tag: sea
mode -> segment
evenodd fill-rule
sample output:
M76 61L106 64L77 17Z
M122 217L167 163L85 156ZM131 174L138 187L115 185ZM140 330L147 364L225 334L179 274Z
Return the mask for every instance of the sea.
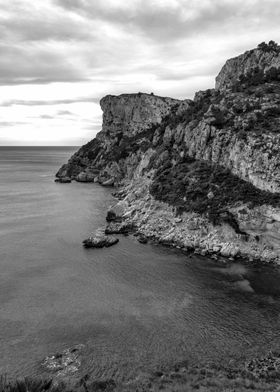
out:
M121 381L137 377L141 373L164 369L186 360L192 363L228 363L266 354L270 349L277 350L280 344L280 273L276 267L235 263L224 263L193 254L183 254L179 251L152 244L141 244L132 236L121 236L118 245L102 249L84 249L81 242L98 228L105 225L106 210L116 201L111 195L112 189L89 183L58 184L54 182L55 174L61 165L67 161L76 148L72 147L0 147L0 374L16 377L46 375L46 370L41 366L44 358L80 344L84 345L79 375L91 374L95 378L113 378Z

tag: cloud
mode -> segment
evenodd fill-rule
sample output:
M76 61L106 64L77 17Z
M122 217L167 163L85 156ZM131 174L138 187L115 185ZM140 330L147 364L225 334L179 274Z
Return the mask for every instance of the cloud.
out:
M71 123L73 135L83 131L85 124L96 123L100 130L101 113L96 104L103 95L144 91L177 98L192 98L196 90L214 87L215 76L226 59L254 47L261 41L280 40L279 26L280 10L277 0L187 0L106 0L45 0L40 2L24 0L0 1L1 6L0 21L0 81L2 121L9 122L15 118L34 120L28 129L19 124L18 137L25 132L35 138L41 122L50 126L54 123L41 116L56 116L57 130L48 136L63 140ZM0 133L9 132L3 125ZM70 105L65 107L55 108L55 105ZM44 140L41 134L38 140Z
M0 48L0 85L35 84L46 84L56 82L68 82L89 81L95 77L99 78L122 77L128 74L139 73L144 64L150 63L149 72L156 75L163 74L163 69L167 60L171 69L169 80L179 80L180 73L183 81L193 76L192 72L185 71L189 76L185 77L181 71L176 74L176 64L179 59L186 65L194 58L201 57L201 67L205 61L205 52L210 44L213 62L219 50L223 50L227 41L223 35L234 36L240 47L236 34L245 35L253 41L253 32L261 29L269 31L274 26L277 30L280 11L276 0L267 0L265 4L259 0L250 0L246 2L239 0L202 0L198 2L194 0L134 0L128 2L113 0L104 1L98 0L45 0L39 7L24 0L18 0L13 3L4 3L3 14L0 18L0 29L2 40ZM197 72L194 76L201 74L201 69L197 68Z
M260 0L249 0L245 2L242 0L202 0L198 2L195 0L184 1L186 0L131 0L128 4L118 1L108 1L96 0L93 2L90 0L56 0L55 3L66 10L71 12L77 13L92 20L101 20L108 23L121 26L124 29L132 31L135 35L140 34L163 44L167 41L177 41L192 36L203 35L207 30L207 34L212 33L221 33L223 29L229 29L233 30L234 23L238 23L238 27L248 31L249 28L264 20L267 25L278 22L280 13L279 7L277 7L277 0L268 0L264 2Z
M55 100L15 100L17 99L7 101L3 101L0 105L4 107L8 107L16 105L29 106L48 106L55 105L70 104L82 102L83 103L90 102L95 103L99 103L100 99L101 98L89 97L82 97L80 98L67 99ZM66 113L64 110L64 114ZM71 112L66 112L69 113Z
M26 122L14 121L0 121L0 127L8 127L21 125L26 124Z
M44 47L36 44L25 45L13 44L0 44L0 51L1 55L0 60L0 84L4 85L31 84L40 84L54 82L65 82L69 81L73 82L77 81L86 80L87 78L79 67L75 65L75 61L73 61L66 56L64 51L56 44L48 44L46 43Z
M58 116L64 116L73 115L73 113L67 110L61 110L56 113Z
M60 111L56 111L55 114L51 115L47 114L43 114L39 116L39 118L48 120L49 118L50 120L59 118L60 115L61 117L68 116L76 116L78 115L70 111L66 110L58 110Z
M183 69L185 68L180 65L176 67L178 69L174 69L171 67L166 67L164 66L159 69L155 77L159 80L168 80L172 81L183 80L187 80L192 79L196 77L202 77L211 75L215 75L217 69L217 65L212 63L211 60L205 64L205 62L200 63L196 63L192 65L190 64L188 71Z
M55 116L53 116L44 114L39 116L41 119L51 120L55 118Z
M8 18L4 18L0 16L1 25L0 28L1 34L3 38L9 41L31 42L38 42L47 40L64 41L88 40L94 35L81 20L72 17L63 16L63 23L61 23L61 14L49 12L44 15L44 21L42 21L42 14L36 14L26 10L26 11L17 14L17 18L12 17Z

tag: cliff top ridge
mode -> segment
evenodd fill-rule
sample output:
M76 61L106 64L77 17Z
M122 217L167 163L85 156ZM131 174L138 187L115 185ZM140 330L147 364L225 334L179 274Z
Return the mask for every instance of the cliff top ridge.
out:
M216 89L220 90L232 87L238 82L241 76L245 76L257 71L264 74L272 68L280 69L280 47L277 43L270 40L268 44L264 42L260 43L257 48L247 51L244 53L228 60L226 62L219 73L216 78Z

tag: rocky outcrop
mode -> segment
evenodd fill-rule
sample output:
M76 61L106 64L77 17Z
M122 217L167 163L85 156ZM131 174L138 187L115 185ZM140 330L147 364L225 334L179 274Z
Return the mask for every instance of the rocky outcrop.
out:
M216 88L221 89L230 88L239 80L240 76L245 75L249 73L253 70L257 68L263 72L267 72L271 67L280 68L280 46L274 42L270 40L269 44L262 43L255 49L246 52L234 58L227 60L225 64L216 78Z
M99 228L93 236L91 236L83 241L83 244L85 248L98 248L109 247L118 243L119 239L110 235L105 234L103 230Z
M279 45L270 42L227 62L217 77L216 89L197 92L193 100L177 100L139 93L105 97L100 101L103 112L103 124L101 132L90 142L81 148L57 174L58 179L68 178L80 181L97 182L106 186L123 185L118 195L121 200L108 212L106 233L128 233L136 230L141 238L155 240L163 244L198 251L203 254L219 254L232 257L247 257L264 260L278 260L280 255L279 243L280 237L280 99Z
M152 131L157 125L161 124L162 120L171 113L174 108L180 110L185 107L188 101L181 101L166 97L161 97L149 94L140 93L136 94L125 94L118 96L108 95L99 102L103 111L103 122L102 129L93 140L84 146L69 160L68 164L62 166L56 175L59 179L67 177L82 182L97 182L106 186L119 183L125 176L132 177L134 173L134 170L138 163L141 151L149 141Z
M182 101L166 97L161 97L150 94L137 93L139 94L125 94L118 96L108 95L100 100L100 104L103 114L102 139L108 142L112 146L113 138L123 137L133 138L142 132L150 128L151 125L156 124L160 124L163 118L170 113L175 104L180 104ZM110 136L107 140L106 136Z

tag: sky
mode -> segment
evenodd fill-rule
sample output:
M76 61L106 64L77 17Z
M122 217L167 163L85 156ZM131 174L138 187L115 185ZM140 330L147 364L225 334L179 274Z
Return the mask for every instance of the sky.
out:
M215 77L226 60L256 46L263 41L280 41L280 0L83 0L0 0L0 145L81 145L93 138L102 127L102 114L98 101L107 94L131 93L140 91L183 99L192 97L196 91L214 87Z

